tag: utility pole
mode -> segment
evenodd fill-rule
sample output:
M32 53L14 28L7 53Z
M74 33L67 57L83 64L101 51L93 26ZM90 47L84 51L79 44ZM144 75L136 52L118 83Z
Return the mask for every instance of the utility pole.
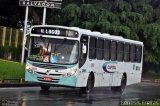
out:
M49 0L53 2L47 2L47 0L43 1L34 1L24 0L20 0L19 3L20 6L26 6L26 11L25 18L24 29L23 36L24 34L23 38L22 49L21 64L22 64L24 63L25 51L26 35L27 33L27 26L28 16L29 6L36 7L42 7L44 8L43 13L43 20L42 24L45 25L46 21L46 9L49 8L54 8L61 9L62 0Z
M26 7L25 20L24 24L23 35L22 48L21 60L21 64L25 63L24 62L25 50L26 37L27 27L28 15L29 7L27 5ZM29 1L30 0L28 0L28 1Z
M44 6L43 13L43 20L42 25L45 25L46 19L46 12L47 8L45 7ZM47 2L46 0L44 1Z

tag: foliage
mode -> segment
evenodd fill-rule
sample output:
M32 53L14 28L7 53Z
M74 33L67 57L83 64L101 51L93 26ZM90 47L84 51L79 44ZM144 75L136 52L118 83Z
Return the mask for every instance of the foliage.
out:
M63 13L67 13L68 15L69 16L65 18L69 24L74 23L75 19L73 18L69 18L71 20L68 20L68 18L69 17L78 17L77 23L72 25L80 27L98 31L105 33L108 33L125 37L126 38L138 40L143 41L144 45L144 63L153 64L160 64L160 56L159 58L160 52L160 18L159 13L160 15L160 2L156 2L156 0L106 0L102 0L97 2L88 0L83 0L83 2L79 3L74 10L73 9L72 7L68 7L72 4L66 4L66 6L62 9ZM73 11L77 10L78 7L78 15L74 13L74 15L70 13L68 13L68 10ZM64 21L63 25L70 25L65 23ZM159 5L157 3L156 6L154 2L159 3ZM80 18L79 16L80 13Z
M63 1L62 9L61 10L51 9L47 9L47 24L54 24L68 26L74 26L88 29L116 35L121 36L132 39L143 41L144 45L144 63L159 64L160 64L160 9L160 1L158 0L67 0ZM1 9L0 9L2 12L3 8L7 9L5 14L0 14L0 24L4 25L15 26L18 21L16 20L22 20L19 16L24 17L19 13L26 12L22 9L18 9L21 7L16 7L18 2L18 0L14 1L15 4L15 9L9 9L9 7L5 4L8 2L12 3L13 1L14 0L1 0L0 4L4 4L6 5L0 5ZM37 9L38 11L37 12L42 14L42 10L43 9ZM14 6L10 5L8 6L12 7ZM12 19L12 22L9 20ZM42 17L42 15L38 16ZM15 14L17 15L12 15Z
M16 61L20 61L21 55L21 46L17 47L17 48L13 46L0 46L0 52L1 50L0 54L0 58L12 60Z
M17 79L24 78L24 69L25 65L22 65L19 63L8 61L0 60L0 68L1 66L0 70L1 74L0 75L0 79L7 78L5 79L10 78L12 78L10 79L15 78Z
M68 26L77 26L79 24L81 12L80 6L79 8L76 4L70 4L68 5L62 10L63 18L62 18L64 23Z
M20 27L21 25L19 27L19 22L22 23L24 21L24 17L25 13L24 14L24 9L23 7L19 7L19 0L0 0L0 25L3 26L12 27L16 28Z

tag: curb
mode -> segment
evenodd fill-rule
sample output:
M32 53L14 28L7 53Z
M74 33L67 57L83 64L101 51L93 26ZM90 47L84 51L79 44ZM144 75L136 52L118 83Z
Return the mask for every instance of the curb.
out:
M0 88L7 87L38 87L39 85L40 84L34 83L25 82L23 78L20 79L0 79Z
M32 83L28 84L30 83L26 84L25 83L23 84L0 84L0 88L9 87L38 87L40 85L38 84L30 84Z

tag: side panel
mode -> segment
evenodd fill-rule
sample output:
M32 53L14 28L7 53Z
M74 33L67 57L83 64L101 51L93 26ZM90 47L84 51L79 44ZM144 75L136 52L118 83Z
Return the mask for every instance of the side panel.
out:
M95 78L94 83L94 87L105 86L109 86L109 82L110 83L112 79L111 78L111 74L104 71L103 72L103 68L102 66L98 60L89 60L87 59L85 63L79 70L79 72L77 76L77 87L85 87L87 84L88 77L91 72L95 73L94 74L94 80Z
M103 74L101 73L99 69L100 65L98 61L97 63L97 60L89 60L89 65L88 66L92 69L89 69L93 72L94 72L95 79L94 84L95 88L96 87L100 86L102 79Z
M105 72L102 74L102 81L100 82L100 86L105 86L103 85L108 86L112 86L112 75L114 74Z
M112 78L112 82L111 86L120 86L122 77L122 73L117 71L117 73L116 71L113 75L112 73L113 77Z
M128 85L141 82L142 68L142 64L140 63L126 63L127 65L125 66L127 66L125 71L127 72L127 85Z
M134 75L135 76L133 67L133 63L128 62L127 64L127 62L123 64L125 64L124 68L125 66L125 70L124 71L126 72L127 76L127 85L133 84L135 81Z
M77 77L77 87L85 87L87 83L88 76L90 72L94 72L95 80L94 87L107 86L120 86L123 73L126 73L127 77L127 85L128 85L140 82L141 80L141 69L142 65L141 63L121 62L106 61L94 60L91 61L87 60L86 62L80 70L80 71ZM108 71L104 70L104 66L103 68L104 63L106 65L106 69L110 71ZM114 72L111 72L112 71Z

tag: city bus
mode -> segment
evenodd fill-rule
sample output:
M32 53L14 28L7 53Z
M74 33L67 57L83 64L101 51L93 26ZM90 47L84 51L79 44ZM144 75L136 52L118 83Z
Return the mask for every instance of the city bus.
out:
M127 39L120 36L111 35L106 33L102 33L85 29L83 29L76 27L71 27L51 25L38 25L32 27L29 34L28 39L28 57L26 61L25 76L25 81L34 82L40 85L42 90L49 90L50 87L55 86L69 87L76 88L80 88L84 92L89 92L95 87L111 87L111 91L118 92L123 92L126 86L132 84L141 82L142 69L143 53L143 42Z

